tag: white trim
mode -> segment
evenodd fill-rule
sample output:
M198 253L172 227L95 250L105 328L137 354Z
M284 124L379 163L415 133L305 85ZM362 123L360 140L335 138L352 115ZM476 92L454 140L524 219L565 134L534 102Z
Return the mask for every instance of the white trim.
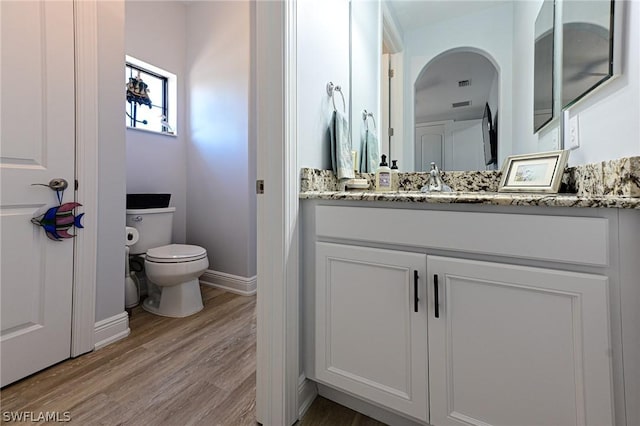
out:
M71 341L71 356L74 357L94 349L94 335L96 280L97 248L98 186L98 63L97 40L97 0L74 0L75 47L76 127L76 178L79 182L79 187L75 194L77 202L82 203L82 210L85 214L84 227L74 240L74 272Z
M296 227L298 212L298 192L296 92L296 5L294 0L287 0L282 2L256 2L256 25L257 143L258 149L257 178L265 182L265 193L257 197L257 238L258 256L257 267L261 290L257 294L257 380L256 413L258 422L267 425L291 426L298 418L298 383L299 369L298 236Z
M129 319L127 312L122 312L106 319L96 322L94 326L95 344L95 351L126 337L130 334Z
M200 278L201 284L218 288L226 291L244 296L251 296L256 294L257 286L257 276L249 277L244 277L235 275L213 270L207 270Z
M166 136L170 137L177 138L177 133L162 132L158 132L158 131L141 128L135 127L131 127L127 125L126 128L127 131L130 130L137 132L149 133L150 134L161 136Z
M299 315L300 311L299 278L299 234L298 229L300 184L297 146L298 128L297 113L298 109L297 100L297 14L296 1L288 1L285 18L285 51L284 98L285 102L284 119L285 134L284 143L284 187L285 191L284 206L284 219L285 231L283 236L285 243L285 269L286 279L284 287L285 297L285 315L284 319L285 347L285 408L290 424L298 419L298 382L301 369L299 364L300 356L300 326Z
M315 382L307 379L303 373L299 378L298 383L298 419L302 419L304 415L310 407L313 402L318 395L318 389Z

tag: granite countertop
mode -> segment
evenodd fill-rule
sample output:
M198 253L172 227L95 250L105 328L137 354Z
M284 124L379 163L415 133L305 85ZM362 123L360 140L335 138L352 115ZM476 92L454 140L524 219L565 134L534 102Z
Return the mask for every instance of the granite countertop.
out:
M640 157L629 157L621 159L577 166L565 170L561 192L557 194L531 193L515 193L497 192L501 176L501 171L442 172L443 181L455 191L450 193L422 193L419 189L427 183L429 173L399 173L400 190L396 192L385 192L344 190L344 185L338 181L332 171L305 168L301 170L301 186L300 199L375 201L410 203L481 204L511 206L529 206L640 209ZM365 178L373 189L373 173L356 173L356 178Z
M640 209L640 197L594 196L589 197L572 194L533 194L513 193L479 192L424 193L412 191L384 192L366 191L350 191L309 191L301 192L299 198L304 199L376 201L399 202L408 203L481 204L511 206L581 207L586 208L617 208Z

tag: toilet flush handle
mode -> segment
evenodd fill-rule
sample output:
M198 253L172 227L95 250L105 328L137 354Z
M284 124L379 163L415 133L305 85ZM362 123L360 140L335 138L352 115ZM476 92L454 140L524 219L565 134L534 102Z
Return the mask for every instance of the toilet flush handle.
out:
M135 216L137 217L133 217L132 220L134 222L140 222L144 219L140 216Z

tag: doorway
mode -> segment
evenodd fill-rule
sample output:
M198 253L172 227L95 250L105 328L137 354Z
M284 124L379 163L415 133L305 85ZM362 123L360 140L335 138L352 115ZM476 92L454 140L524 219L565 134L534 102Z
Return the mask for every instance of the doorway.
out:
M480 52L462 48L442 53L425 65L414 85L414 124L415 128L414 165L416 172L429 170L429 162L434 161L442 170L492 170L497 168L497 123L499 92L499 71L488 56Z

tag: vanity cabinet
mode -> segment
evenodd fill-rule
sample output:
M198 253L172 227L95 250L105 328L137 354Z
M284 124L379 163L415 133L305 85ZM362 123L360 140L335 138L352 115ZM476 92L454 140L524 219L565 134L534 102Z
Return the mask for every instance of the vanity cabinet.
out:
M639 246L635 239L619 251L617 212L577 212L575 217L559 214L523 213L522 209L505 212L398 209L307 203L304 210L304 307L305 374L312 380L400 416L422 425L626 425L625 411L620 317L631 317L619 307L620 291L637 285L636 264L620 254Z
M427 387L426 280L426 255L422 254L320 242L316 244L316 316L315 323L316 345L316 374L318 380L423 421L427 420Z
M608 323L608 278L603 276L451 258L429 256L427 264L431 301L429 305L428 331L429 341L429 382L431 415L430 422L434 425L613 425L610 350Z

